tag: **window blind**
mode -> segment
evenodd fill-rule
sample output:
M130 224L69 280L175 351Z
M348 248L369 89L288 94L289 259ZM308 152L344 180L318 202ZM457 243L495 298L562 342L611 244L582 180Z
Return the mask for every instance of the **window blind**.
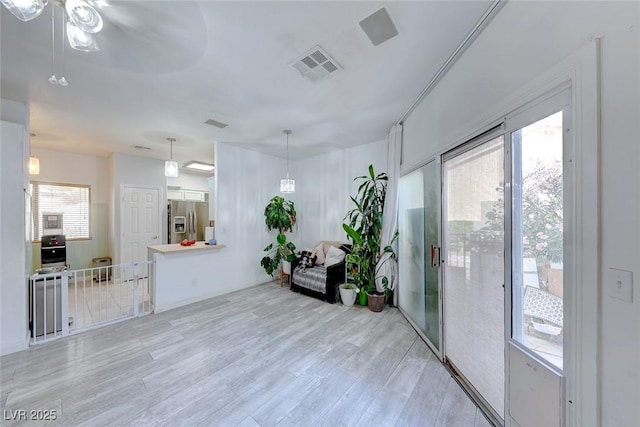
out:
M79 239L90 239L90 186L63 184L55 184L36 182L32 182L31 186L33 206L32 241L40 241L43 234L43 214L63 213L63 233L68 240Z

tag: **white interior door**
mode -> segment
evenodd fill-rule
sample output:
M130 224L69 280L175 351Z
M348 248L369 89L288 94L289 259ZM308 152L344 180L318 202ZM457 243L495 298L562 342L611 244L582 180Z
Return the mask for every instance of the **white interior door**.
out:
M124 186L123 197L123 215L121 219L122 237L122 251L121 262L126 263L147 260L148 256L147 244L159 244L161 240L160 211L159 201L160 193L160 188L152 188Z

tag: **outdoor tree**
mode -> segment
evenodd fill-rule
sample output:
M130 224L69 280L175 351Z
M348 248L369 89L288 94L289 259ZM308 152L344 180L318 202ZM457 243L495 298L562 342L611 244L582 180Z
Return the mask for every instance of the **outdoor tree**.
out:
M563 198L562 165L559 160L549 165L540 162L535 165L531 172L524 176L522 185L523 191L522 207L523 215L523 240L525 255L534 257L548 266L552 262L561 262L563 255Z

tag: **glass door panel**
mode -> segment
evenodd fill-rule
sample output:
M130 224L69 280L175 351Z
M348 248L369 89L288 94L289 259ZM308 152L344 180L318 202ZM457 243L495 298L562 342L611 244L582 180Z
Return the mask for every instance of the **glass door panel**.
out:
M558 368L563 369L563 166L563 112L559 111L543 119L517 130L511 134L513 151L513 167L512 248L513 338Z
M443 166L443 191L444 327L445 358L451 364L490 406L501 419L504 413L504 173L504 137L500 136L491 140L445 159Z
M399 258L400 280L398 304L407 315L424 334L435 350L440 351L440 311L438 262L431 263L431 246L437 248L439 237L438 193L439 186L437 166L435 161L401 178L399 188L399 228L400 232L399 243Z

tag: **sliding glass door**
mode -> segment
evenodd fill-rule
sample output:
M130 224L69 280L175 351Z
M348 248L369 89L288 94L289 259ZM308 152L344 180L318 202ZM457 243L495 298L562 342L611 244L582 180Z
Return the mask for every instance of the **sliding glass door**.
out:
M570 91L566 89L507 118L506 127L511 153L508 163L510 209L507 210L506 223L510 230L510 255L508 266L510 273L507 277L511 298L509 345L507 349L509 371L508 394L510 402L507 415L514 425L528 423L532 425L561 426L565 424L567 376L573 367L572 354L565 344L570 341L570 303L575 281L572 274L572 245L573 213L571 139L570 134L571 100ZM544 407L544 411L535 410Z
M563 241L563 111L559 111L512 132L513 167L512 228L512 290L513 296L512 337L523 345L561 370L563 366L563 259L564 246Z
M399 306L435 352L446 362L485 409L494 424L562 426L567 412L566 388L572 387L575 353L571 338L572 299L575 294L574 253L575 204L571 128L571 94L568 88L560 87L510 113L499 126L441 155L442 162L433 161L401 178L399 188L399 263L400 269Z
M439 196L440 182L438 174L438 165L434 160L421 168L401 178L399 188L399 228L400 232L399 253L400 282L398 303L400 307L427 339L433 350L439 353L441 344L439 281Z
M485 402L499 419L503 417L504 407L504 252L505 245L504 228L504 137L500 135L470 142L444 156L443 169L443 186L444 334L445 359L475 393L477 397Z

